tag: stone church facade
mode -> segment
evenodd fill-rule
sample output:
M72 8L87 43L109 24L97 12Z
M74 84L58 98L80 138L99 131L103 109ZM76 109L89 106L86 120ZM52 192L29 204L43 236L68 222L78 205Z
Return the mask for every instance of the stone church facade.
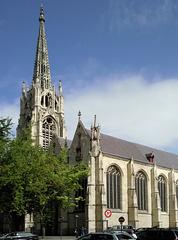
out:
M118 218L122 216L125 220L124 224L132 225L137 228L154 226L165 227L178 227L178 156L170 153L120 139L100 133L100 128L96 123L96 116L93 125L90 130L84 127L80 113L78 123L73 139L68 147L69 149L69 164L76 164L82 160L90 167L90 173L87 179L83 180L83 189L82 194L85 199L85 201L72 211L65 213L62 224L59 219L54 219L60 223L55 225L59 228L62 226L63 233L68 234L73 233L75 227L86 227L89 231L100 231L110 226L119 225ZM17 134L20 134L23 128L30 123L31 127L32 137L35 143L42 146L45 150L53 142L56 148L62 147L67 135L66 131L64 115L64 101L61 82L60 80L57 92L53 85L51 79L45 30L45 20L43 8L41 8L39 20L40 25L32 84L29 90L23 82L22 91L22 95L20 101L20 116ZM105 215L105 210L110 210L112 214L108 219ZM61 229L57 229L58 234ZM56 141L52 141L55 137Z
M75 163L81 160L85 160L90 168L90 175L87 182L86 200L85 211L78 211L79 218L82 226L84 219L87 223L88 231L99 231L104 229L109 226L118 225L118 219L122 216L125 220L124 224L128 224L137 228L158 226L159 227L178 227L178 214L177 210L178 190L178 156L173 154L138 144L130 142L100 133L100 128L96 124L96 120L90 131L86 129L80 119L72 142L70 148L70 162ZM105 217L105 212L109 209L112 213L110 218Z

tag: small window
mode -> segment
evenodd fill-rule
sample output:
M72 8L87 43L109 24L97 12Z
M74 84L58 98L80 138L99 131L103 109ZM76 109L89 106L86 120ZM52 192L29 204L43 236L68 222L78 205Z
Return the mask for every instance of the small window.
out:
M167 209L167 195L166 182L166 178L165 180L164 176L160 175L158 178L158 188L160 199L160 201L161 211L165 212Z

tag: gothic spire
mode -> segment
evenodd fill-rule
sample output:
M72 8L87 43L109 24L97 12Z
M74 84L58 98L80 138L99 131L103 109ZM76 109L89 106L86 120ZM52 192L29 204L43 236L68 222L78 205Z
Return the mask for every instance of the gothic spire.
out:
M42 88L43 89L47 89L51 87L51 79L49 62L48 57L48 51L46 38L45 29L45 21L44 10L42 6L41 6L40 10L39 23L39 32L37 44L36 55L34 69L33 78L33 82L34 84L38 82L39 82Z

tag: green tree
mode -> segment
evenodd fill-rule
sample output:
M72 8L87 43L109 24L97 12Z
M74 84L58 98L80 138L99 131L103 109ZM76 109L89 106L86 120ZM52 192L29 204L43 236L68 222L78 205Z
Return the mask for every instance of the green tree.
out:
M7 140L9 138L11 131L12 124L12 120L9 118L1 118L0 121L0 140Z
M11 132L12 122L10 118L0 118L0 162L5 156L6 151L7 153L8 143L10 139Z
M21 215L34 212L33 213L40 217L41 223L45 224L47 220L47 216L49 212L49 205L53 202L57 202L61 208L67 208L75 206L80 198L75 199L74 194L80 187L79 180L83 177L87 176L88 172L86 166L82 163L76 166L72 166L67 163L67 149L62 150L60 156L55 156L51 151L44 151L41 147L33 145L30 136L26 131L19 137L10 141L4 155L0 160L0 189L1 193L0 204L0 212Z

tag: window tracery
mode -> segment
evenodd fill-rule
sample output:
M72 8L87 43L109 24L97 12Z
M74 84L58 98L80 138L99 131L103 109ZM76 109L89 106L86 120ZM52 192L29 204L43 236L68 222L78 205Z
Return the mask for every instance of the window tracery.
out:
M121 197L120 199L121 193L121 175L119 169L115 166L113 165L109 167L106 174L107 176L107 206L108 208L121 209Z
M135 186L137 198L138 210L143 210L143 211L147 210L147 180L145 174L141 171L140 171L136 174L135 181Z
M44 119L42 126L42 130L43 144L43 148L46 149L48 148L52 139L52 138L56 131L56 126L55 122L52 117L48 116L48 117Z

